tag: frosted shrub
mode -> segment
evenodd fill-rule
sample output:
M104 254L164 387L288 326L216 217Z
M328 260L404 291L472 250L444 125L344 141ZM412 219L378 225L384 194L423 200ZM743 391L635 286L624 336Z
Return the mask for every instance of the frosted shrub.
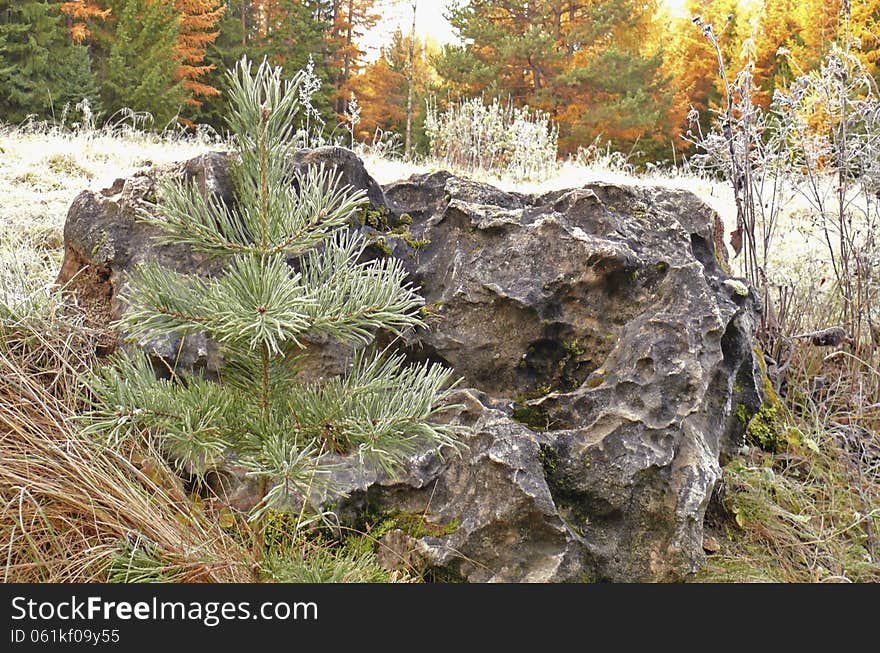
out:
M616 150L612 150L610 142L602 143L601 137L596 137L593 142L586 146L579 146L571 160L580 166L630 175L636 175L635 166L630 161L630 155Z
M777 91L770 108L780 117L781 132L786 139L787 155L784 172L810 207L815 225L827 246L837 288L843 302L843 322L855 339L870 329L873 347L880 347L880 316L880 283L877 278L877 270L880 265L880 244L876 241L880 226L880 93L876 81L850 49L851 44L834 45L819 70L797 77L786 92Z
M429 139L431 155L447 167L471 171L480 170L496 172L516 180L537 180L546 178L555 170L557 157L558 127L552 123L548 114L525 107L518 108L495 99L489 105L476 98L452 104L440 113L435 103L429 101L425 127Z
M731 183L737 210L737 225L730 237L735 255L743 254L744 274L763 296L761 340L776 356L793 351L785 333L790 293L789 285L779 285L778 312L770 296L771 287L779 283L766 273L781 207L796 199L802 206L812 234L824 243L833 275L827 293L835 308L823 318L842 327L853 354L847 361L852 382L859 378L859 366L871 372L869 387L863 396L880 397L880 378L876 374L876 357L880 351L880 283L877 272L880 261L880 93L876 81L853 51L860 46L849 34L849 5L845 5L842 14L844 40L834 43L819 68L803 73L792 58L792 68L801 72L785 90L776 90L767 113L752 102L754 87L751 62L730 82L727 77L720 47L712 27L698 17L693 20L714 47L726 95L708 134L700 132L697 111L690 111L687 137L699 150L691 161L706 170L720 172ZM790 58L790 53L783 49L777 54ZM824 276L816 281L818 287L825 283Z

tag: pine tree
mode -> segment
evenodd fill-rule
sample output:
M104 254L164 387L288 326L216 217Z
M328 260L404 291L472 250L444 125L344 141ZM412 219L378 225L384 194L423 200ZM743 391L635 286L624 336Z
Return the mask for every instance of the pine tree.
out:
M672 97L667 93L668 82L661 70L662 52L648 50L656 7L655 3L632 0L603 0L591 4L580 13L574 12L566 33L566 42L572 51L568 67L553 86L552 96L562 104L555 109L561 123L571 125L570 130L561 137L562 149L573 150L579 144L589 143L598 138L612 144L615 149L623 151L638 149L648 155L656 155L656 148L668 149L669 139L664 124Z
M656 2L631 0L537 0L473 0L454 5L449 19L467 45L446 47L437 62L437 72L449 82L451 94L482 95L546 110L560 126L560 150L571 152L601 136L622 149L630 149L638 140L640 150L655 136L668 148L665 125L670 101L667 80L661 69L662 55L655 39L651 38L656 10Z
M177 73L179 64L176 48L179 34L178 17L173 5L149 0L111 0L106 3L112 8L113 22L107 25L108 30L100 40L105 55L104 68L99 76L102 82L102 102L110 113L126 108L139 112L148 112L153 116L157 127L162 128L172 120L186 104L187 93Z
M145 262L130 276L124 301L130 306L120 325L133 337L147 342L157 335L205 333L222 346L225 366L218 382L195 376L159 381L144 353L128 353L92 380L95 399L92 428L124 437L148 431L172 457L201 472L230 453L264 483L264 498L254 516L270 508L300 510L312 490L326 482L328 454L352 451L385 471L392 471L407 453L424 444L453 445L457 427L430 423L447 397L450 371L432 364L406 366L402 356L358 351L349 374L315 385L298 380L297 357L308 334L320 334L355 346L369 345L377 328L397 333L421 324L417 311L423 301L405 281L406 271L397 259L362 261L366 240L349 229L353 214L364 203L364 193L340 186L336 172L313 168L306 173L297 172L289 156L297 123L299 74L285 84L279 70L264 62L252 75L252 66L243 59L231 75L229 123L240 159L232 172L238 199L234 208L215 196L203 197L194 183L164 182L154 212L142 219L162 229L164 242L187 244L196 250L229 261L224 276L208 279L173 272Z
M55 72L56 101L58 106L66 107L74 119L85 118L86 113L91 114L89 120L95 120L103 112L100 97L100 91L98 81L93 69L89 47L81 44L72 44L67 47L65 57L60 63ZM88 110L81 104L84 100L88 102Z
M564 66L567 52L564 44L562 17L565 12L559 2L525 2L521 0L474 0L453 6L450 13L450 22L469 46L447 46L437 63L438 72L460 88L466 88L469 93L508 98L522 104L528 102L547 85L548 80L557 76Z
M55 105L52 71L64 47L64 35L57 3L40 0L0 0L0 119L17 124L32 113L41 118L50 117Z

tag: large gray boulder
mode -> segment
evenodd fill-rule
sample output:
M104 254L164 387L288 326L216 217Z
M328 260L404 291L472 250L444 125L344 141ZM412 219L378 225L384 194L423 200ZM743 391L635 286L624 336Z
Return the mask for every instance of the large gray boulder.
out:
M421 526L383 531L383 551L444 576L478 581L680 580L703 565L703 517L720 475L720 464L743 444L745 427L737 414L754 412L761 405L762 378L753 348L757 308L748 286L726 274L718 217L692 194L674 190L597 184L539 195L510 193L444 173L417 176L379 189L353 155L342 150L301 154L301 165L314 165L325 158L340 162L345 178L391 210L386 225L411 223L408 232L385 234L392 255L402 258L426 300L430 327L410 334L400 346L415 360L430 359L451 366L465 380L450 418L473 428L459 453L416 455L400 478L388 479L350 463L338 482L348 484L349 496L334 503L340 518L350 525L373 530L377 521L410 523L416 514ZM157 172L149 172L118 183L105 193L82 193L72 205L65 231L67 250L61 281L80 274L80 293L88 295L94 269L110 314L119 314L118 292L131 265L148 255L179 271L217 274L216 264L183 249L156 247L147 228L133 221L133 208L151 192ZM226 155L207 155L169 171L194 176L205 190L231 196ZM142 343L164 360L185 351L188 364L220 365L209 342L168 343ZM321 342L312 346L317 376L338 374L347 356L331 343Z
M474 390L457 391L450 401L457 407L445 414L448 421L469 427L459 450L440 453L428 449L412 457L404 472L391 478L360 468L352 458L340 458L334 480L345 488L348 496L334 508L345 522L369 531L379 526L383 540L379 550L394 568L404 561L411 567L442 570L444 576L476 582L561 582L591 579L590 571L584 567L584 548L580 538L560 515L545 477L542 448L549 439L512 420L503 410L491 407L491 399ZM329 497L314 497L316 503L327 502Z
M431 243L409 252L404 244L394 251L406 261L436 316L430 330L413 334L408 345L413 355L444 362L464 376L465 383L495 398L510 416L538 431L543 477L569 544L577 543L581 572L562 565L552 579L671 580L698 569L703 562L702 527L704 513L720 474L719 462L743 445L744 427L736 407L752 412L761 404L761 375L753 348L756 307L749 290L741 281L730 279L715 252L721 229L717 216L693 195L682 191L597 184L535 196L508 193L440 172L393 184L384 190L393 209L410 213L414 238ZM570 548L548 546L552 538L545 529L531 544L569 559ZM504 428L494 436L514 446ZM526 553L519 542L509 562ZM471 461L471 477L485 464ZM500 504L487 488L488 506Z

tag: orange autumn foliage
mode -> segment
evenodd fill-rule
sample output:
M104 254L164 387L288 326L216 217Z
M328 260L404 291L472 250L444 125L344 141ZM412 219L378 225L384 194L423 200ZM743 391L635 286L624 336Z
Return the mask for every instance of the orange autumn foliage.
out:
M61 11L72 18L74 22L69 29L74 43L80 44L86 40L91 34L88 25L90 21L95 19L102 20L110 16L111 10L103 7L101 3L90 0L75 0L66 2L61 5Z
M214 65L203 65L207 47L219 36L216 26L225 11L225 5L219 0L173 0L175 9L180 12L179 35L175 50L180 60L177 75L191 95L189 103L194 106L200 106L201 102L196 98L220 95L221 91L199 80L206 74L214 69Z
M365 51L358 46L358 40L376 26L381 17L377 10L378 0L333 0L331 34L328 40L334 49L333 66L338 75L334 81L336 88L336 110L341 121L346 104L353 90L352 79L362 70Z
M216 96L220 94L219 90L201 81L201 78L213 69L213 65L203 65L207 48L220 35L216 27L226 8L222 0L152 0L159 2L172 3L179 15L179 35L175 50L180 62L177 75L191 95L189 103L194 106L201 106L198 97ZM96 0L74 0L62 3L61 10L73 20L70 31L73 42L79 44L89 39L92 35L89 25L92 21L110 19L112 11Z

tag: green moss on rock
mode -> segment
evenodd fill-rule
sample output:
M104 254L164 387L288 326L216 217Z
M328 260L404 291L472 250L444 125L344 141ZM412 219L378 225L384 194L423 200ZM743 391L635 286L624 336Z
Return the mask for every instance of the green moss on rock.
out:
M357 217L361 224L368 226L380 231L388 231L390 228L390 213L387 207L382 206L374 209L366 205Z
M417 539L423 537L440 537L455 533L460 525L460 520L456 519L447 524L439 524L429 521L424 513L400 511L390 511L381 514L374 527L370 530L370 534L375 540L379 540L393 530L398 529L410 536Z

